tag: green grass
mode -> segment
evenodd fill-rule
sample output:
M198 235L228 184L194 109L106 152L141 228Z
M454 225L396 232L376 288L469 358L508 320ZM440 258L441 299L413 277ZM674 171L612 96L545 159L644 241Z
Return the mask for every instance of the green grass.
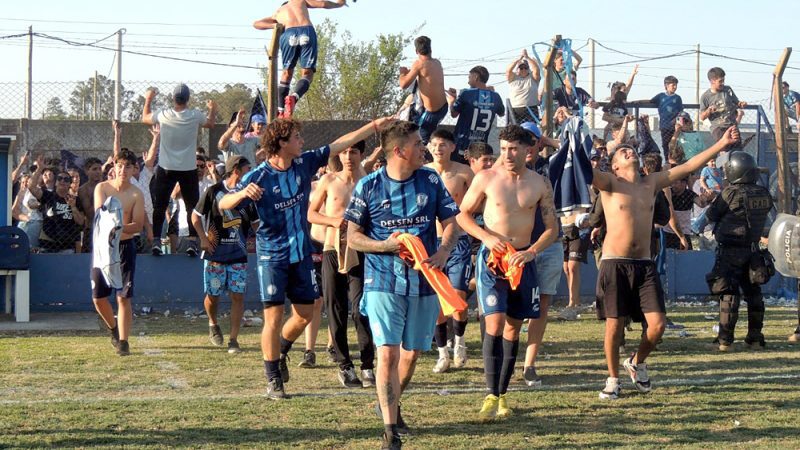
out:
M96 447L378 448L382 425L374 413L374 390L344 390L336 381L336 370L324 354L325 332L320 332L317 369L297 369L303 343L295 343L288 392L294 397L281 403L264 399L265 384L256 328L245 328L239 341L246 352L232 356L208 343L205 321L152 316L135 319L131 357L118 358L104 333L0 334L0 448ZM470 360L466 368L441 375L431 374L436 352L423 355L410 389L403 397L403 412L414 434L403 441L407 448L488 448L605 447L694 448L701 447L800 448L800 352L785 341L796 322L796 312L786 308L768 308L765 331L769 349L753 353L737 342L734 353L722 354L710 351L713 321L703 317L714 313L712 306L671 311L672 320L685 324L691 336L682 338L669 331L649 362L654 392L641 396L626 381L622 399L611 403L597 400L606 376L601 343L602 325L586 313L581 321L567 323L551 322L546 333L546 344L537 369L544 380L544 388L530 391L521 381L522 353L509 397L515 415L506 421L482 424L476 420L484 388L477 325L468 326ZM744 317L738 331L747 330Z

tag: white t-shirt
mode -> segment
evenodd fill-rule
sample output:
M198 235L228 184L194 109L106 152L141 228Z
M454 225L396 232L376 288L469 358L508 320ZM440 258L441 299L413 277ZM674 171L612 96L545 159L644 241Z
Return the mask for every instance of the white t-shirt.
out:
M166 170L187 171L196 170L196 155L199 127L206 122L206 113L196 109L188 109L178 112L173 109L161 109L154 116L155 122L160 124L161 128L159 159L158 165Z
M512 107L516 108L528 106L536 106L539 104L538 95L538 83L533 78L531 74L526 77L515 76L509 83L509 99Z
M152 224L153 207L152 198L150 190L150 182L153 176L152 170L145 166L141 169L139 179L131 178L130 182L142 191L144 200L144 210L150 224Z

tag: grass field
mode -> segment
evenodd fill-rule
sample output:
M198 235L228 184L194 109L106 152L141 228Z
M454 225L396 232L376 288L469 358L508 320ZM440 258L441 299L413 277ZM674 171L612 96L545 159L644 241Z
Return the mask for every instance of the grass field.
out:
M318 369L297 369L303 344L295 343L287 392L294 397L284 402L266 401L263 367L258 346L258 328L245 328L240 340L245 352L234 356L209 345L205 320L177 317L149 316L135 319L131 357L121 358L114 354L106 334L100 332L0 335L0 448L71 447L379 448L382 424L374 412L374 389L345 390L336 381L336 371L324 355L324 332L318 346ZM409 391L403 397L403 413L413 432L404 442L406 448L453 448L630 447L666 448L800 448L800 348L785 342L796 321L795 309L768 307L765 331L769 348L762 352L749 351L739 342L731 354L711 352L714 306L707 307L685 308L670 312L673 321L686 325L687 338L669 330L648 364L655 388L649 396L637 393L626 378L621 399L610 403L597 399L606 377L602 355L602 325L587 314L578 322L550 323L538 369L545 386L531 391L521 382L522 354L509 395L514 417L485 425L476 420L484 388L477 325L468 326L469 361L466 368L439 375L431 373L436 352L424 354ZM747 329L743 318L737 331Z

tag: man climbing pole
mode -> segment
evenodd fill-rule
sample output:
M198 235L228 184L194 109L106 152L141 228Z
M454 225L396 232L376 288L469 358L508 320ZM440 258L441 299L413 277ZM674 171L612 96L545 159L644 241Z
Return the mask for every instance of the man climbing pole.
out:
M316 69L317 55L317 36L313 25L310 20L308 9L313 8L335 9L346 5L346 0L327 1L309 0L290 0L284 2L273 15L254 22L253 27L260 30L273 29L277 23L286 27L280 37L280 52L283 66L278 89L278 117L291 118L297 102L309 89ZM290 93L290 85L298 60L302 71L301 76Z

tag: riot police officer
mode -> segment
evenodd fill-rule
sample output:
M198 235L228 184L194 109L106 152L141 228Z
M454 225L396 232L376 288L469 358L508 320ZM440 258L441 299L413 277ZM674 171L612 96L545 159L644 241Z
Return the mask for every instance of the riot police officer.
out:
M759 283L751 280L751 260L759 251L758 243L763 234L768 214L774 204L768 190L756 184L759 174L756 163L751 155L743 151L733 151L724 167L725 177L728 183L706 212L710 222L716 222L714 234L718 244L714 269L706 276L712 294L720 295L720 321L717 342L720 351L728 351L733 343L739 308L742 297L748 304L748 333L744 342L752 347L762 348L766 345L762 332L764 316L764 304Z

